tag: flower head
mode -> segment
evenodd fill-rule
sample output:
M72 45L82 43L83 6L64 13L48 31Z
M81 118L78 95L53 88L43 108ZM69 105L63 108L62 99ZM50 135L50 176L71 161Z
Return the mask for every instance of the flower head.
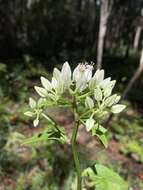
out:
M88 64L89 63L82 64L84 63L81 63L74 69L73 74L73 81L77 82L76 83L76 89L81 92L87 87L87 83L88 83L92 76L92 74L93 66Z

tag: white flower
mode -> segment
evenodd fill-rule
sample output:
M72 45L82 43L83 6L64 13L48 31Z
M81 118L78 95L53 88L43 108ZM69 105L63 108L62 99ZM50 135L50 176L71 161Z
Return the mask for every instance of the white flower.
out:
M111 111L116 114L122 112L126 107L126 106L121 104L117 104L113 106L112 105Z
M53 74L53 78L57 80L57 81L60 80L61 80L61 72L56 68L54 68Z
M73 79L76 83L76 89L80 91L81 92L87 87L87 83L88 83L92 76L93 65L92 67L92 65L88 65L87 63L83 64L80 64L74 69L73 74Z
M61 94L65 91L64 90L63 82L60 77L57 81L57 79L53 77L51 82L52 84L53 89L55 90L57 94Z
M64 90L68 88L71 84L71 69L68 62L65 62L62 67L62 70L60 71L56 68L54 68L53 74L52 85L55 90L57 90L58 89L59 91L62 86L61 92L62 94Z
M92 109L94 107L94 103L92 99L93 98L87 97L86 96L85 105L86 107Z
M89 82L89 88L93 90L94 89L103 81L104 77L104 70L100 70L98 69L95 73L94 75Z
M36 107L36 101L32 98L30 96L29 100L29 104L32 109Z
M68 62L65 62L62 68L61 73L61 77L63 81L64 85L65 88L66 86L66 88L70 86L71 82L71 70L70 66Z
M39 78L41 79L41 83L44 88L48 91L51 91L52 90L52 86L49 80L44 77Z
M90 119L87 119L85 124L87 132L88 131L89 131L94 127L95 121L93 118L88 118Z

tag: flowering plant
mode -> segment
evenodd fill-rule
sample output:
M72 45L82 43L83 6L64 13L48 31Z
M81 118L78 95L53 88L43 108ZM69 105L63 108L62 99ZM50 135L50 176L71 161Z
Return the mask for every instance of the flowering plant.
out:
M56 140L62 143L71 143L74 161L77 174L77 190L81 190L82 186L82 181L80 164L78 154L76 147L76 142L78 130L82 123L86 128L87 132L91 132L92 135L97 137L102 142L105 147L107 147L108 143L106 135L107 135L107 129L102 126L102 122L105 117L111 112L115 114L119 113L124 110L125 106L126 105L118 104L120 97L116 94L112 95L112 91L115 85L116 81L111 79L110 77L104 79L104 70L97 70L92 76L93 70L93 65L86 63L81 63L76 67L72 73L69 63L65 62L62 67L61 71L56 68L54 69L53 74L51 81L50 81L44 77L41 77L41 81L42 87L36 86L34 87L36 91L40 97L38 101L36 101L32 98L29 99L30 110L24 114L33 118L33 124L35 127L39 125L40 118L44 118L48 120L49 125L48 129L41 134L28 139L23 143L27 143L36 142L42 140ZM72 109L74 117L74 123L71 141L70 142L63 128L57 124L55 120L49 116L46 110L49 107L54 107L52 106L67 107Z

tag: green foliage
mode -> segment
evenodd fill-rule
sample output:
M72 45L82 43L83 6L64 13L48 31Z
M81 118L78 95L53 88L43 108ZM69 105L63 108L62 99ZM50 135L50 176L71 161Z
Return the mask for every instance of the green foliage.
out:
M87 180L89 180L91 185L92 186L96 188L98 190L115 190L127 190L128 188L128 186L126 182L116 173L110 169L102 165L98 164L96 164L94 169L88 168L83 172L83 176L87 177ZM95 168L95 172L94 170Z
M23 141L23 145L31 144L34 143L38 143L40 141L52 141L50 140L59 141L61 143L68 143L68 142L65 131L63 131L65 130L60 128L60 130L54 129L53 130L53 125L51 128L50 125L48 125L48 129L47 129L44 131L30 138L27 138L27 139Z
M136 154L139 158L137 159L142 162L143 162L143 153L142 144L136 140L134 139L131 140L131 139L127 137L123 137L125 138L122 138L122 142L120 144L120 150L125 154L129 154L129 153L133 154L132 153Z

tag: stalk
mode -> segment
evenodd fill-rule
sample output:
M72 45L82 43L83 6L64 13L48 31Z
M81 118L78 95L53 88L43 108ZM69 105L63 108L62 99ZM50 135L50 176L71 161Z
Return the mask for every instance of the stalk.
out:
M75 165L77 176L77 190L81 190L81 185L82 187L81 183L82 185L81 170L80 163L78 154L76 144L77 135L79 126L79 119L77 118L77 114L76 109L77 111L76 106L76 101L73 107L74 109L74 116L75 122L72 134L71 143L72 147L72 151Z

